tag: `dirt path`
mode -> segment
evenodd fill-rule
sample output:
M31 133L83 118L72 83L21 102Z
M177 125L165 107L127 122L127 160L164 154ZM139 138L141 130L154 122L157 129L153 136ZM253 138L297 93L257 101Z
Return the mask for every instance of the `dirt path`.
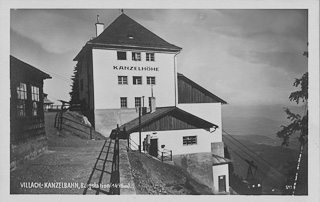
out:
M81 187L81 183L86 184L97 157L103 145L104 140L84 140L66 133L59 133L53 126L54 114L46 114L46 131L48 138L48 150L38 158L30 161L10 173L10 190L11 194L33 194L37 193L44 194L82 194L83 190Z

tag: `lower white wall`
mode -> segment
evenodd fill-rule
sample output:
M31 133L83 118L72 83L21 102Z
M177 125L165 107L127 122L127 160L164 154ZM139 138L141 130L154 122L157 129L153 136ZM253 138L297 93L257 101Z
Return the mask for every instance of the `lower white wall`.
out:
M151 135L151 139L158 139L158 150L161 151L161 145L165 145L165 149L172 150L172 155L185 154L197 153L206 152L211 152L211 142L215 142L220 141L220 137L215 132L211 133L203 129L189 129L187 130L177 130L165 131L143 132L141 134L141 144L144 139L148 134ZM183 136L197 136L197 145L183 145ZM135 133L132 133L130 137L135 143L139 144L139 132Z
M216 165L212 167L213 175L213 193L216 194L220 194L229 193L229 179L228 168L228 164L224 164L222 165ZM219 192L219 176L221 176L224 175L226 176L226 192Z

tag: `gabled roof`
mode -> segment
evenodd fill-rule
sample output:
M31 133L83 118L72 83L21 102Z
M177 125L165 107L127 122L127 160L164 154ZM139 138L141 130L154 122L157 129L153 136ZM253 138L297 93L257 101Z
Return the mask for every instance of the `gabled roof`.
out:
M148 130L152 124L166 117L175 117L180 120L184 122L188 122L187 124L191 125L194 128L199 128L208 129L214 127L218 127L218 126L214 124L202 119L176 107L161 107L156 109L153 113L149 113L142 116L141 117L141 129L143 132L148 131L155 131L154 129L150 130ZM121 126L120 125L120 130L124 130L124 127L128 134L134 132L138 132L139 128L139 117L135 119L126 123ZM169 130L164 124L161 125L157 127L159 127L157 131L168 130Z
M78 59L79 55L89 47L99 47L120 48L139 49L146 50L163 51L176 52L181 50L182 48L169 43L135 21L126 15L127 14L122 13L119 17L114 20L100 35L89 41L87 43L76 57L74 60Z
M211 98L216 102L219 102L223 104L227 104L228 103L219 97L215 95L206 89L199 85L182 74L181 73L177 73L178 79L178 80L182 80L187 83L194 88L195 88L201 92L205 95ZM178 84L179 86L179 83ZM179 90L179 87L178 88Z
M26 74L30 76L34 75L43 79L47 79L52 78L49 74L45 73L42 71L22 61L11 55L10 56L10 72L11 76L16 76L20 74Z

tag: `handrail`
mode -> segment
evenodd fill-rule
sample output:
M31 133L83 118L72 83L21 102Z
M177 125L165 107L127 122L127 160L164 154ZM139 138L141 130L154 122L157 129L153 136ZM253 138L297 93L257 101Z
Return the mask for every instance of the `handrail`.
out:
M55 119L54 127L60 130L62 130L63 125L67 126L63 128L67 129L65 128L68 127L69 127L73 129L84 133L90 136L90 139L92 139L92 134L94 129L90 126L84 124L79 121L76 121L71 119L64 116L63 117L63 112L61 115L61 111L59 112L57 112ZM66 120L79 125L85 128L91 130L89 131L83 130L79 127L75 127L71 125L65 123L63 120Z
M163 151L158 150L158 154L156 158L162 161L163 162L169 160L167 161L172 161L172 150L164 149L163 150ZM131 147L134 147L137 151L139 147L139 145L135 142L134 142L129 136L128 142L128 146L131 151ZM131 144L134 143L135 145Z

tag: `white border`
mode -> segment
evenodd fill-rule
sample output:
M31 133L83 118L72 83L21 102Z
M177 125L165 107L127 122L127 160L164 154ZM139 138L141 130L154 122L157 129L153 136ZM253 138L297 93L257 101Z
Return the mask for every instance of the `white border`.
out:
M0 6L1 44L0 51L1 77L0 81L1 91L0 107L2 119L0 123L1 135L1 149L0 180L1 200L6 201L23 201L27 200L38 201L71 201L75 200L80 201L86 201L90 200L101 201L121 200L129 201L144 200L148 201L194 200L240 201L244 200L249 201L296 201L319 201L319 130L319 0L270 0L266 1L258 0L204 0L200 1L194 0L163 0L159 1L151 0L138 0L132 1L116 0L93 0L89 1L83 0L30 0L26 1L20 0L0 0ZM172 9L273 9L309 9L309 72L310 80L309 89L309 157L309 196L260 196L256 197L252 196L119 196L92 196L62 195L9 195L10 170L9 158L10 152L9 143L9 99L10 95L9 90L9 65L10 43L10 8L57 9L95 9L112 8L117 9L121 8L126 9L132 8L147 9L151 8Z

